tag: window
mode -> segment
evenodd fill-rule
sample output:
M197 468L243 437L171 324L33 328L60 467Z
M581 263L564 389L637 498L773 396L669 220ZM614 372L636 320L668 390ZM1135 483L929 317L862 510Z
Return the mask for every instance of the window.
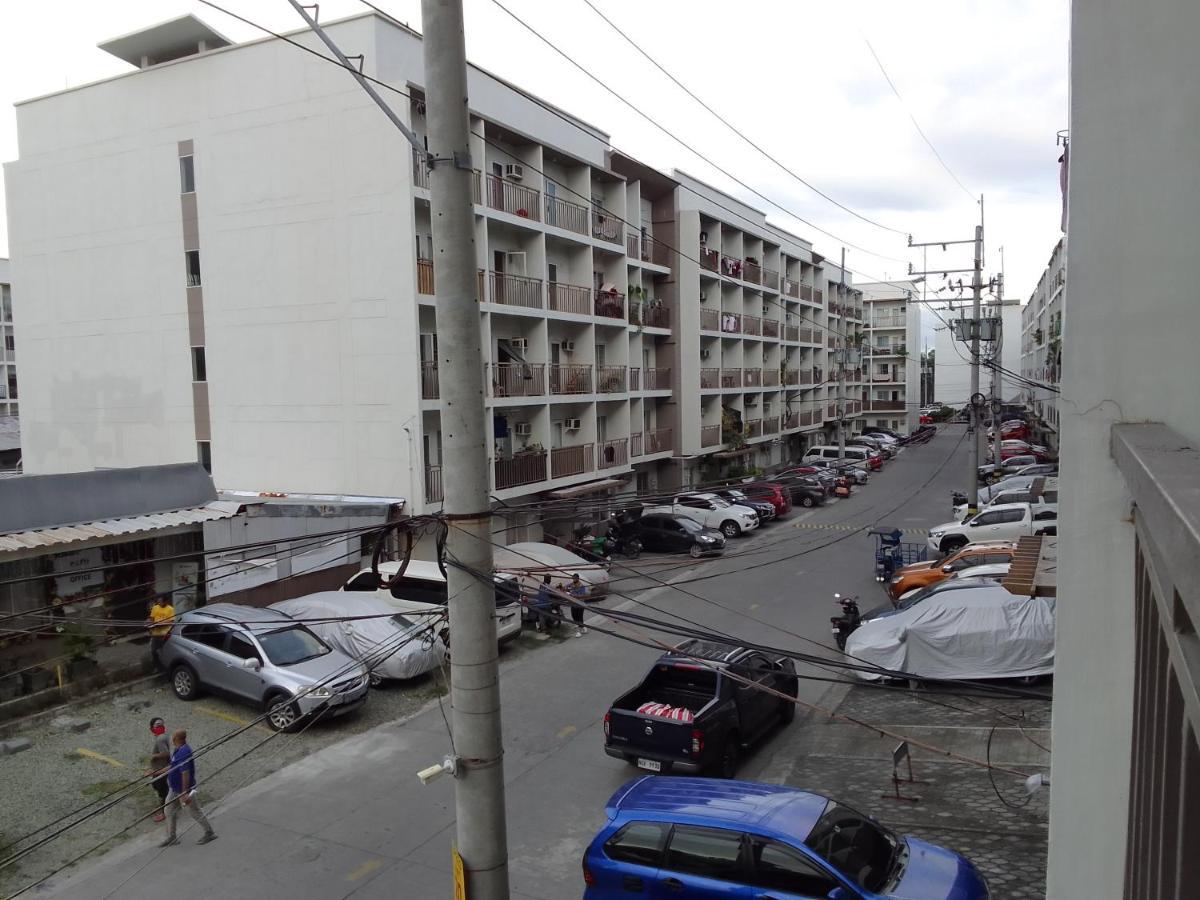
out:
M223 649L227 631L220 626L208 624L185 625L181 632L182 636L196 642L215 649Z
M0 284L0 319L7 321L12 321L12 315L11 286L8 284Z
M983 526L996 524L1002 521L998 513L993 512L991 513L985 513L978 516L970 523L975 526Z
M372 592L380 589L380 580L373 572L369 571L360 573L350 580L343 589L347 591L368 591Z
M670 846L664 868L672 871L725 880L737 880L739 875L742 842L740 833L730 831L690 826L676 826L671 837Z
M825 897L839 884L835 879L793 849L777 843L756 838L751 842L751 851L754 869L751 882L756 886L805 896Z
M996 521L1003 523L1020 522L1024 517L1024 509L1012 509L1010 510L1003 510L997 513L999 517Z
M192 361L193 382L207 382L206 369L205 347L191 347Z
M634 822L627 825L605 843L604 848L605 855L614 860L658 867L661 854L665 828L662 823Z
M272 663L282 666L292 665L327 654L332 651L317 636L302 626L296 625L261 635L260 642L264 651Z
M181 193L186 194L195 192L194 161L193 156L189 155L180 157Z
M227 648L228 652L241 659L258 659L261 663L261 657L257 649L251 641L246 637L237 633L230 633Z
M201 285L200 257L198 250L185 251L185 259L188 287L197 287Z
M211 449L211 445L209 441L198 441L197 446L198 460L204 469L211 474L212 470Z

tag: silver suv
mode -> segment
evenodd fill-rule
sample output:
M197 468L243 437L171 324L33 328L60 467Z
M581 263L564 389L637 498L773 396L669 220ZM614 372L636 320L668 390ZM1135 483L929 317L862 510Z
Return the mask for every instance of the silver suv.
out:
M160 653L175 695L185 701L196 699L205 688L226 693L263 707L268 725L278 731L291 731L316 712L325 709L324 716L336 716L353 709L366 699L369 683L368 669L360 662L327 645L302 624L277 610L219 603L181 614L177 619Z

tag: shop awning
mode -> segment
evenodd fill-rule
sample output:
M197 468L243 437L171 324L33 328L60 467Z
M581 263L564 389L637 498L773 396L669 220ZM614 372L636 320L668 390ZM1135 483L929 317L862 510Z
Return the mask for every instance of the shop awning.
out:
M208 521L229 518L237 514L243 504L235 501L212 501L202 506L148 514L115 518L83 523L0 534L0 553L67 545L116 536L137 535L182 526L201 524Z

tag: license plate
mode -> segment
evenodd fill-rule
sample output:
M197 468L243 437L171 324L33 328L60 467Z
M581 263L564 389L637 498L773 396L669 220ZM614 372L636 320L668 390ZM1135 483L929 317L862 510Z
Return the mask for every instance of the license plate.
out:
M840 633L840 629L835 627L831 629L831 633L835 635L841 634Z
M637 762L637 767L655 772L661 772L662 766L661 762L638 757Z

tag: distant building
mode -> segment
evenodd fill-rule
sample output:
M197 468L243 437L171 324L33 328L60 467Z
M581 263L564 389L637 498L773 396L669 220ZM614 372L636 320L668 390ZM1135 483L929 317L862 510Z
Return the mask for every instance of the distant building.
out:
M938 403L961 409L970 399L970 343L955 340L947 323L953 318L969 318L971 314L971 301L955 302L953 309L941 307L935 316L935 394ZM1002 335L1000 355L1001 377L1001 400L1018 402L1022 394L1022 385L1018 379L1021 363L1021 308L1018 300L1007 300L999 305L995 301L982 303L981 317L1000 318ZM992 370L980 366L980 392L991 396ZM989 342L983 342L980 351L987 360L995 351Z
M895 282L861 283L857 286L863 291L866 320L866 336L862 347L865 388L863 397L864 417L870 425L908 432L917 426L921 398L921 312L917 282L900 280Z
M12 281L10 273L10 261L6 258L0 258L0 417L19 415L17 366L15 332L13 313ZM0 468L4 467L3 459L0 459Z
M1059 445L1060 414L1057 393L1062 373L1063 318L1066 281L1067 252L1064 238L1058 241L1032 295L1022 310L1022 353L1021 374L1027 379L1044 386L1026 385L1023 390L1026 401L1038 418L1038 438L1056 451Z

